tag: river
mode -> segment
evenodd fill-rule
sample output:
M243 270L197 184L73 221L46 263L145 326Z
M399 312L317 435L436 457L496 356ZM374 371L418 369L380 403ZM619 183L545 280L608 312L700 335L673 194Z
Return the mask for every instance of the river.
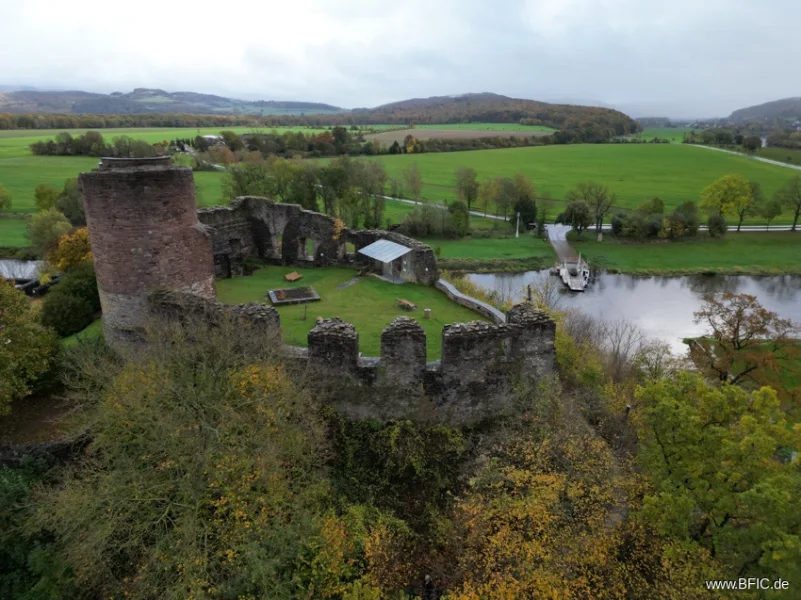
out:
M43 261L26 261L20 260L0 259L0 278L19 279L35 278L39 270L44 265Z
M468 274L469 279L486 288L517 299L523 299L527 285L535 286L544 279L552 279L559 289L557 308L577 308L598 319L613 320L624 318L638 326L647 336L666 341L676 353L684 351L683 338L702 335L706 330L705 326L693 323L693 314L702 304L704 295L729 291L754 295L764 307L796 322L801 322L801 276L719 276L643 277L619 274L599 273L584 293L569 293L562 285L561 281L546 270L514 274Z

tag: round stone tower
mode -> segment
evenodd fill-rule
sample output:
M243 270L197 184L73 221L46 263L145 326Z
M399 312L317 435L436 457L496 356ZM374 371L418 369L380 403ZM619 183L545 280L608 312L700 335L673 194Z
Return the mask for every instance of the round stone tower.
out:
M216 296L211 238L198 221L192 170L174 165L169 157L140 159L104 158L97 169L79 176L103 312L104 335L108 344L119 349L129 342L138 340L150 316L147 299L150 292L160 289L188 292L211 298Z

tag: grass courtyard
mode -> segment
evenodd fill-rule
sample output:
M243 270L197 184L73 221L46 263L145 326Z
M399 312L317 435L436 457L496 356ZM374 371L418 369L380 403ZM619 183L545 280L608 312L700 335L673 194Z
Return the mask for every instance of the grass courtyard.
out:
M360 278L355 284L343 289L337 287L354 278L354 270L340 267L318 268L300 268L289 266L271 266L260 269L250 276L217 281L217 294L220 301L230 304L253 302L264 302L269 289L313 286L321 297L321 301L305 304L276 307L280 315L284 343L306 347L308 331L314 327L316 317L339 317L355 326L359 334L360 351L366 356L379 356L381 331L397 316L409 316L418 320L427 333L427 361L435 360L441 357L442 328L445 324L477 320L486 321L484 317L449 300L445 294L435 288L407 283L396 285L371 277ZM396 298L403 298L417 305L417 311L408 312L396 307ZM303 279L295 283L284 281L284 275L296 270L303 275ZM431 308L431 320L424 319L424 308Z
M694 239L678 241L662 241L639 243L619 240L610 235L605 236L604 242L596 242L593 232L586 232L580 240L572 232L568 237L576 251L581 253L594 266L635 274L688 274L709 272L737 274L772 274L799 273L801 269L801 232L729 232L722 238L712 238L703 231Z

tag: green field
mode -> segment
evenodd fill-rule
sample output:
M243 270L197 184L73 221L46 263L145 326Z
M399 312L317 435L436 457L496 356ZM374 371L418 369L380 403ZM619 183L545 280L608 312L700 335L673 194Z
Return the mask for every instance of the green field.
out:
M27 226L28 222L27 219L13 218L0 218L0 246L22 247L28 245L29 243L26 237Z
M605 184L618 196L614 209L635 207L654 196L662 197L668 209L689 200L699 201L701 190L721 176L731 173L738 173L749 179L760 183L765 194L771 195L796 173L784 167L767 164L741 157L680 144L581 144L448 153L410 154L379 157L375 160L383 162L390 176L401 177L410 164L417 162L424 182L423 198L437 202L455 200L454 173L460 167L473 167L482 179L498 176L510 177L519 172L528 176L536 184L539 195L548 194L557 201L558 208L565 193L579 182L593 180ZM775 223L788 223L790 217L783 215ZM750 219L748 223L761 224L760 219Z
M459 123L457 124L433 124L415 125L414 129L447 130L486 131L525 131L552 132L557 130L551 127L536 125L522 125L514 123Z
M497 260L531 258L539 256L553 258L555 256L551 245L541 239L528 234L521 234L520 238L516 238L512 235L507 237L498 237L484 238L480 237L457 240L437 239L425 239L421 240L433 248L439 247L441 251L440 257L444 259L453 259L457 258L483 260Z
M43 183L51 185L59 190L63 188L65 181L70 178L75 177L81 172L90 171L98 165L98 158L84 157L30 156L0 159L0 182L10 193L12 197L12 213L29 213L35 211L34 192L36 186Z
M316 316L339 317L355 326L359 334L359 350L366 356L379 356L381 331L397 316L410 316L418 320L426 330L428 360L436 360L441 356L442 326L449 323L486 319L480 315L449 300L446 295L435 288L411 284L394 285L371 277L362 278L354 285L341 290L336 287L354 278L355 270L333 267L326 268L267 267L255 272L252 276L217 281L218 298L224 303L237 304L264 300L269 289L301 287L311 284L321 297L321 301L302 305L279 306L283 339L286 344L307 346L307 333L314 325ZM396 298L403 298L417 305L418 311L406 312L395 305ZM284 275L295 270L303 274L304 279L292 285L283 279ZM432 309L431 319L423 319L423 308ZM308 317L303 320L304 312Z
M801 166L801 150L772 147L768 147L764 148L761 148L756 151L756 156L772 160L783 162L797 166Z
M569 234L572 246L595 266L636 274L685 274L709 272L722 273L765 274L798 273L801 269L801 232L755 232L739 233L731 232L722 238L711 238L705 233L699 234L698 239L674 242L666 241L638 244L617 241L613 236L606 236L603 242L596 242L591 234L585 234L583 240L577 240L574 233Z
M642 133L629 136L635 138L640 138L646 140L650 140L655 138L668 139L675 143L680 143L683 141L684 133L692 130L689 128L681 127L671 128L649 127L644 129Z

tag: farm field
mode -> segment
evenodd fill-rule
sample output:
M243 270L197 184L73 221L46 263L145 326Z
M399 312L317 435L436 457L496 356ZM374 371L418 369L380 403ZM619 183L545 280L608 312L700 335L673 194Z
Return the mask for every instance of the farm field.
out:
M27 226L28 222L27 219L17 218L0 218L0 246L13 247L20 247L27 246L29 242L26 237Z
M455 124L419 124L415 125L414 129L425 130L467 130L471 131L526 132L553 132L557 130L550 127L538 125L522 125L515 123L459 123Z
M481 180L491 177L512 177L518 172L528 176L537 187L538 195L547 195L554 199L556 210L561 210L565 193L581 181L594 180L606 185L618 196L613 210L633 208L658 195L669 209L689 200L699 201L701 190L723 175L737 173L761 184L764 193L769 196L796 174L793 170L740 157L679 144L581 144L446 153L408 154L376 157L377 161L383 162L389 175L400 178L410 164L417 162L424 182L422 199L438 202L455 200L454 173L459 167L473 167ZM760 219L752 217L745 222L753 224L764 224ZM776 224L789 222L789 217L784 215L776 220ZM489 206L487 211L493 214L495 207Z
M410 316L419 321L427 333L427 360L435 360L441 356L442 328L444 324L477 320L486 321L484 317L449 300L445 294L435 288L412 284L394 285L375 278L367 277L344 289L336 288L354 277L355 270L338 267L299 269L295 267L270 266L257 271L251 276L217 281L218 298L225 303L263 302L269 289L290 288L312 285L321 297L320 301L307 304L276 307L281 316L281 326L284 343L306 347L308 331L313 328L316 316L329 317L337 316L354 325L359 333L359 349L366 356L380 356L380 332L397 316ZM410 313L396 306L396 298L403 298L417 305L419 309ZM294 283L285 282L284 275L296 270L304 276L301 281ZM423 319L423 308L432 308L431 319ZM308 317L303 320L304 311Z
M606 236L603 242L596 242L591 232L587 232L580 241L573 233L569 234L571 245L595 266L636 274L687 274L709 272L733 274L769 274L798 273L801 266L801 232L755 232L739 233L731 232L722 238L711 238L706 233L699 234L698 239L674 242L667 241L641 244L620 242L612 236Z
M519 128L513 129L490 129L484 130L453 128L439 128L439 126L432 126L432 128L420 128L393 130L365 135L365 139L379 142L386 145L390 145L396 141L400 143L409 135L413 135L417 140L440 139L469 139L498 136L505 137L542 136L549 135L551 130L543 130L539 129L523 130Z
M685 132L691 131L691 128L681 127L670 128L668 127L661 128L657 127L644 128L642 133L629 136L646 140L650 140L655 138L668 139L675 143L681 143Z

